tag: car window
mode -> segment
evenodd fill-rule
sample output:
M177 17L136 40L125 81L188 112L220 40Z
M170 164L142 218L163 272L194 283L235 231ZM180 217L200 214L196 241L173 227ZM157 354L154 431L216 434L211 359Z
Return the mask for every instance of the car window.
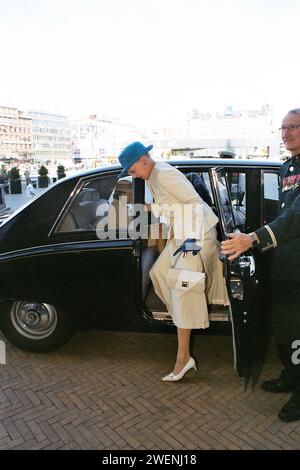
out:
M132 215L132 200L133 190L131 177L123 178L117 181L117 176L104 176L84 181L78 190L76 196L67 210L57 228L56 232L66 232L95 231L99 239L128 238L128 222ZM104 234L109 230L110 232L109 237Z
M201 174L207 189L209 193L211 199L214 204L213 194L212 192L211 185L209 175L207 171L202 171Z
M233 213L236 225L237 228L241 231L245 231L246 223L246 172L240 172L235 169L230 170L226 170L226 174L228 182L231 197L231 201L233 208ZM216 204L214 200L209 174L207 170L201 170L203 171L198 171L192 174L197 173L201 178L209 194L211 200L211 204L216 208Z
M262 208L263 224L267 224L273 220L277 217L278 210L279 190L279 174L269 171L263 171L263 201Z
M225 173L227 177L228 184L233 212L235 227L244 232L246 224L246 176L245 172L239 172L235 170L226 170ZM204 183L205 187L209 194L209 198L208 196L203 197L210 206L213 206L213 209L216 213L216 203L214 200L210 179L208 171L204 170L205 171L198 171L197 173L201 178L202 182ZM216 215L220 217L220 213Z
M245 172L240 172L233 170L235 171L227 171L227 177L231 198L236 226L240 231L244 232L246 223L246 176Z
M147 184L145 184L145 203L150 204L154 203L154 199L152 194Z
M214 204L209 175L207 171L194 171L190 172L186 172L184 173L185 175L194 187L200 196L201 196L202 193L202 198L210 205ZM204 191L203 193L203 189L199 188L199 183L201 183L200 186L204 186ZM210 197L207 197L205 189L206 191L207 189L209 196ZM200 177L200 182L199 179L199 178L196 177Z

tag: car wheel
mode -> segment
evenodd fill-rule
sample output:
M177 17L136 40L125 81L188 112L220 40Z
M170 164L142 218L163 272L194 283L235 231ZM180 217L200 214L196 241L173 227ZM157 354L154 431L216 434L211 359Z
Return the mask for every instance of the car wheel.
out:
M36 302L20 301L14 301L8 307L2 316L1 321L1 329L3 333L11 343L22 349L29 351L44 352L52 350L62 345L72 337L76 330L74 319L67 313L49 304Z

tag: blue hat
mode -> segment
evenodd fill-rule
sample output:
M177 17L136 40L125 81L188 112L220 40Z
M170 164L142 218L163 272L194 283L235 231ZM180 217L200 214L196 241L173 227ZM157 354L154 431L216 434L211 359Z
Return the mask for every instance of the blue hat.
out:
M130 167L139 160L140 157L148 153L153 147L153 145L146 147L140 142L137 141L132 143L125 147L121 153L118 157L120 163L123 169L120 175L119 175L118 179L127 175L127 172Z

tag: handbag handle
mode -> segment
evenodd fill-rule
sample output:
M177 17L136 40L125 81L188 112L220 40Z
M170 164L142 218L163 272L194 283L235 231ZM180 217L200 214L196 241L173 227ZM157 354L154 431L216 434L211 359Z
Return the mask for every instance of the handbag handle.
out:
M171 265L171 268L176 268L176 266L180 257L182 253L179 253L177 257L177 259L175 259L175 261L172 267Z
M172 268L176 268L176 266L178 262L181 255L185 256L189 253L179 253L176 260L175 261L173 265L173 266L170 267ZM203 260L201 255L199 251L198 254L195 256L199 255L201 259L203 266L204 266Z
M202 247L204 243L204 236L205 238L204 229L204 219L202 222L202 233L201 242L203 241L203 243L201 243L201 248ZM175 268L178 262L180 255L183 254L183 256L187 256L185 255L189 253L188 252L182 253L184 252L179 252L179 255L173 265L172 268ZM203 260L199 250L199 252L196 254L200 255L201 260L204 267L204 265ZM176 249L175 252L176 254Z

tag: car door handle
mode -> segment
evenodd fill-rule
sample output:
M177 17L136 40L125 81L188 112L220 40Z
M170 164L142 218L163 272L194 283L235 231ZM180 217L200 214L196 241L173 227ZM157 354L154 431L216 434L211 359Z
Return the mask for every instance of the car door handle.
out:
M255 264L254 257L252 256L240 256L238 262L239 266L242 270L246 270L244 269L249 268L249 275L252 276L255 274Z

